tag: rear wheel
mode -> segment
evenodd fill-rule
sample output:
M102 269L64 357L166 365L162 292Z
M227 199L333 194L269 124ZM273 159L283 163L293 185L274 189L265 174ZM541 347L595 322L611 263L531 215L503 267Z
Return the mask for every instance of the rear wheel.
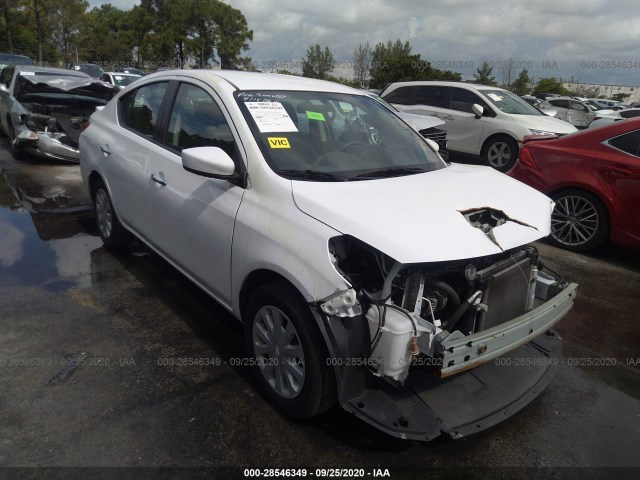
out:
M328 366L325 342L310 311L308 306L295 290L284 282L278 282L261 286L251 296L247 306L245 322L245 341L248 356L251 360L257 380L267 397L280 411L294 418L308 418L316 415L332 406L335 402L335 382L332 369Z
M493 139L486 145L484 158L488 165L501 172L506 172L513 167L517 159L519 148L515 140L507 136L498 136Z
M97 180L94 187L93 198L95 207L98 230L101 238L105 246L110 249L116 250L126 248L131 244L134 236L122 226L115 212L106 187L102 180Z
M609 217L606 207L596 196L586 191L575 189L571 189L554 194L552 197L556 203L552 215L550 241L557 246L577 252L589 250L598 247L608 238L609 230Z

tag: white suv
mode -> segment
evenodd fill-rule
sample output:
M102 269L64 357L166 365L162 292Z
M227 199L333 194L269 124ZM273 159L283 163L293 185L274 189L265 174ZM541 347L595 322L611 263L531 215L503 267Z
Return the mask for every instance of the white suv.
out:
M437 116L447 122L443 127L447 132L447 144L449 150L480 156L491 166L501 171L507 171L514 165L518 155L519 145L525 135L550 133L561 135L575 132L577 128L566 122L546 115L509 91L495 87L457 82L414 81L393 83L382 92L381 97L402 111L420 114Z

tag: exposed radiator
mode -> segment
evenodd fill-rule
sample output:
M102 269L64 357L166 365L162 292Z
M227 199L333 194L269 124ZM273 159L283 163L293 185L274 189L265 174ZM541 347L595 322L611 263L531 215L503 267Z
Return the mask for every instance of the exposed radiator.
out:
M533 272L532 260L528 255L523 258L510 260L488 268L482 274L485 286L482 302L489 308L480 315L477 331L485 330L509 321L526 312L530 294L530 288Z

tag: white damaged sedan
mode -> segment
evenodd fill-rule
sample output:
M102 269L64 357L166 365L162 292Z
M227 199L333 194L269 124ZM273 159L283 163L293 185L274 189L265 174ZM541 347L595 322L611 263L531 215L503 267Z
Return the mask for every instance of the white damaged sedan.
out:
M95 205L99 232L107 248L122 249L137 236L245 323L247 357L266 396L277 408L296 419L315 415L336 404L382 430L396 437L429 440L445 433L455 438L485 429L514 414L539 394L553 378L561 348L560 337L551 329L572 307L578 286L545 271L531 242L550 234L551 199L488 167L449 165L440 158L435 143L426 141L388 108L361 92L338 84L290 76L247 72L195 70L162 72L145 77L94 114L79 140L83 181Z

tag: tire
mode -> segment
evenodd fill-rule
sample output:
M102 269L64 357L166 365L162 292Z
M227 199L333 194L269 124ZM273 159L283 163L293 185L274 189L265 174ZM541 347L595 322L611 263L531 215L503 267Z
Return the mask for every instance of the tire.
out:
M13 156L17 160L24 160L26 156L23 146L18 144L14 144L14 140L16 137L15 131L12 123L9 121L9 135L10 149Z
M552 215L551 233L549 237L550 242L556 246L572 251L581 252L593 249L601 245L608 239L610 227L609 215L605 206L599 198L592 194L583 190L575 189L569 189L557 193L551 196L556 203Z
M484 151L484 159L487 164L497 170L502 172L506 172L511 169L517 160L519 149L518 144L511 137L505 136L499 136L490 140L486 145Z
M298 419L310 418L328 409L336 403L335 380L332 367L328 366L328 356L324 340L310 311L308 306L297 292L284 282L276 282L261 286L251 296L247 305L245 321L245 344L248 357L251 361L254 374L267 398L285 415Z
M133 242L133 235L122 226L115 212L106 187L102 180L97 180L93 189L93 200L96 212L96 221L99 233L105 247L112 250L121 250L126 248Z

